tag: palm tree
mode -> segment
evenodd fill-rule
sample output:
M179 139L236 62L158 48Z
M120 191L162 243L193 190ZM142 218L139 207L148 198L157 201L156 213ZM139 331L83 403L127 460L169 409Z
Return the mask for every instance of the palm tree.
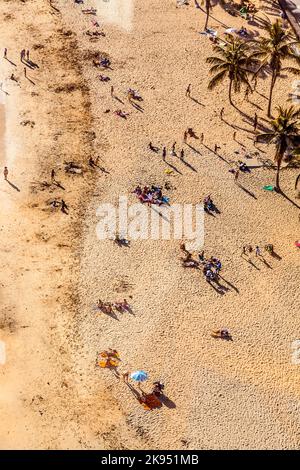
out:
M202 0L201 4L205 6L206 16L205 24L204 29L205 30L206 30L208 26L209 16L211 8L211 0Z
M281 21L278 18L274 24L268 19L264 20L261 20L268 35L267 37L261 37L260 39L252 41L254 48L254 57L260 60L260 65L256 73L256 76L259 72L259 71L267 66L271 67L271 81L269 94L268 111L268 117L271 117L272 98L273 92L277 79L282 71L286 71L295 75L300 75L300 69L293 67L283 67L283 61L289 59L300 65L300 58L295 53L293 49L295 45L300 44L293 36L289 30L283 30Z
M300 131L300 109L297 110L293 105L288 108L284 108L278 105L277 110L277 117L269 122L271 128L269 132L259 134L257 137L257 141L262 141L275 144L276 148L274 159L277 165L276 182L276 187L280 192L280 182L279 177L282 160L285 152L291 143L292 145Z
M252 56L250 53L250 46L246 43L230 35L225 45L226 46L215 45L213 49L218 53L220 57L213 56L206 59L206 62L213 65L210 69L210 73L215 73L214 77L210 80L208 87L209 89L213 89L217 85L224 81L227 78L229 78L229 88L228 92L230 105L234 106L232 99L232 89L236 93L240 91L242 83L247 86L245 87L252 89L248 78L250 71L248 68L252 61Z

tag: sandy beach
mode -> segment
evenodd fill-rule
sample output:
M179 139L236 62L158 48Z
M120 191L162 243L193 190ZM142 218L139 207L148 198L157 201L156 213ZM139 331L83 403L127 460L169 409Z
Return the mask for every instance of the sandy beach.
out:
M299 364L293 363L293 342L300 339L299 296L299 252L294 243L299 237L299 199L293 185L300 169L289 166L281 170L281 185L287 197L261 189L275 181L274 145L254 144L253 117L257 113L262 127L268 122L266 113L269 77L259 80L257 90L245 101L243 93L233 95L236 108L229 106L227 84L208 91L209 67L205 59L213 54L213 44L203 33L205 13L191 4L176 8L176 0L131 0L126 9L122 1L85 0L83 5L70 0L53 0L53 9L46 0L2 2L0 12L4 19L0 35L0 83L0 162L9 169L8 181L0 180L1 202L0 339L6 346L5 364L0 364L0 449L300 449ZM133 240L128 248L119 246L111 240L99 240L95 231L100 218L96 211L104 203L118 204L119 196L127 196L129 203L137 202L133 190L139 184L160 185L174 204L198 204L210 193L221 212L214 217L205 214L204 251L222 260L223 295L208 284L200 270L182 268L179 240ZM110 371L95 366L98 353L109 348L116 348L121 357L120 373L142 369L148 372L150 379L141 386L148 393L153 381L163 380L166 398L161 408L146 412L130 388ZM208 24L222 37L225 29L245 26L259 36L262 30L239 17L232 17L218 5L214 7ZM127 298L133 311L109 316L95 309L98 299L112 302ZM292 92L295 78L286 73L275 86L273 104L284 104ZM262 246L272 243L278 256L241 257L243 245ZM111 68L104 72L111 80L102 83L93 61L100 52L111 60ZM237 185L229 169L245 158L253 167L250 174L242 174ZM30 48L32 61L40 67L24 73L19 51ZM230 329L233 341L214 340L209 333L220 326ZM140 111L127 100L127 88L137 89L143 99ZM189 126L205 139L183 142L183 133ZM93 28L92 21L98 21L105 36L93 37L85 33ZM183 161L169 155L173 142L186 153ZM166 160L148 148L149 142L168 151ZM81 169L79 174L65 172L66 162L75 161ZM69 206L68 215L50 203L63 199ZM82 13L87 8L97 8L97 16ZM120 109L129 114L124 120L113 112ZM99 165L93 169L88 161L99 156ZM263 1L256 3L261 12L269 13ZM51 170L55 170L57 184L51 183ZM189 82L192 100L184 95ZM6 46L8 60L1 57ZM13 72L17 81L9 79Z

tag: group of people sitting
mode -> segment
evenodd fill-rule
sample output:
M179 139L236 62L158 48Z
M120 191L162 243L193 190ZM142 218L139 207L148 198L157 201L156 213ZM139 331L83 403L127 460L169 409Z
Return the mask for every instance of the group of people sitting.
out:
M122 302L117 302L113 303L109 302L103 302L103 301L99 299L96 307L104 313L108 314L112 314L114 313L114 309L121 313L130 312L130 306L125 298Z
M110 67L111 63L110 59L106 58L108 57L104 57L97 60L94 59L93 62L94 66L97 67L107 68Z
M183 267L199 268L200 265L203 265L203 272L207 281L217 280L219 273L222 268L222 264L220 260L216 257L212 257L207 260L204 256L204 251L198 254L199 261L193 259L192 254L186 248L184 242L180 246L181 250L186 254L185 258L182 258L182 263Z
M163 188L152 185L151 187L149 186L145 186L142 190L141 186L138 185L133 192L137 196L141 203L147 203L148 205L155 204L160 205L169 203L169 198L163 195L162 193L162 189Z
M205 277L208 282L213 281L218 279L218 277L219 273L222 268L222 266L221 262L218 258L212 257L208 260L204 260L203 263L203 273Z

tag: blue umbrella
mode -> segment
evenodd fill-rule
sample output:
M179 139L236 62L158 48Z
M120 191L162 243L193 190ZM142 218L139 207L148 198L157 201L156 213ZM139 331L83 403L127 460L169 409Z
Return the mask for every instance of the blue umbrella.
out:
M134 380L138 382L143 382L147 380L148 379L148 375L145 371L139 370L141 371L136 371L132 373L130 377Z

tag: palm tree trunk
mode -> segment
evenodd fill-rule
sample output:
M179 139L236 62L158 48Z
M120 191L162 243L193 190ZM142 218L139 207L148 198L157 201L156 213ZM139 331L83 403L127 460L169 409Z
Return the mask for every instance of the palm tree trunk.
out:
M204 30L206 30L208 26L209 17L210 5L210 0L206 0L205 4L206 8L206 19L205 23Z
M280 191L280 172L281 160L278 160L277 165L276 182L276 189Z
M234 106L233 102L232 101L232 89L233 81L234 80L230 79L229 90L229 101L232 106Z
M277 74L275 70L273 69L272 73L272 77L271 82L269 95L268 110L268 117L271 117L271 113L272 101L273 91L277 77Z
M276 156L275 160L277 161L276 183L276 189L281 192L280 183L280 172L282 160L287 147L286 142L282 142L279 148L277 149Z

